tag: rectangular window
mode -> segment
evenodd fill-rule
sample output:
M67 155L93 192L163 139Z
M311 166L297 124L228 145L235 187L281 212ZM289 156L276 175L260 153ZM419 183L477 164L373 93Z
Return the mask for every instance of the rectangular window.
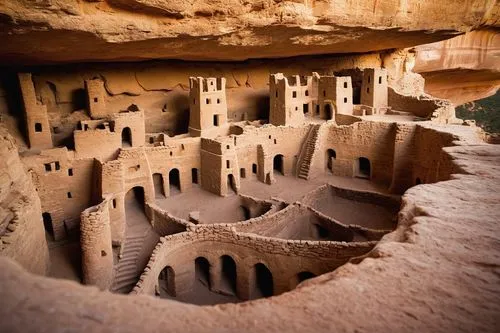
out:
M207 98L206 100L206 104L211 104L211 99Z
M226 148L229 149L230 149L230 145L227 145Z
M98 102L98 98L96 97L94 97L94 103L97 103Z
M35 123L35 132L42 132L42 124L40 123Z
M71 192L67 192L67 196L68 198L72 198L72 196Z
M347 97L344 97L344 103L347 103L348 100Z
M117 206L117 204L116 199L113 199L112 201L112 205L115 210Z
M344 88L348 88L348 86L347 82L344 82Z
M44 163L45 170L46 172L50 172L52 170L51 165L50 163L46 163L45 165Z
M73 176L73 169L71 168L68 169L68 174L69 176Z
M245 168L241 168L240 171L240 177L242 178L246 178L246 170Z
M379 84L382 84L382 76L379 76Z
M297 97L297 92L295 91L292 92L292 97L295 98Z
M230 168L230 162L228 159L226 162L226 167L229 168Z
M55 163L55 170L60 170L60 164L57 160Z
M367 93L370 93L370 90L368 86L367 89Z
M213 118L213 122L214 126L219 126L219 115L214 115Z

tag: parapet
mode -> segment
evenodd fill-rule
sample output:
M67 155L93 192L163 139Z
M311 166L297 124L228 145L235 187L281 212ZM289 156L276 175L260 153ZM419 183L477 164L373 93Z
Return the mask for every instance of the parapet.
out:
M226 85L226 79L222 77L216 78L191 77L190 77L189 79L190 83L190 90L196 91L200 94L206 92L211 93L209 92L225 91Z

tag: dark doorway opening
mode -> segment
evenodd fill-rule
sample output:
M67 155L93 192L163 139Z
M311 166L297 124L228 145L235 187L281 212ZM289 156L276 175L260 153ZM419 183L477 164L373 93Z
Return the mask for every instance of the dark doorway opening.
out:
M283 155L279 154L275 156L273 160L273 167L274 171L282 174L283 176L284 174L284 159Z
M191 173L192 179L192 183L194 184L198 184L198 169L196 168L192 168Z
M178 193L181 191L180 178L179 169L175 168L169 171L169 182L170 196Z
M234 177L232 174L229 174L227 177L227 190L228 194L232 192L235 193L237 192Z
M422 184L422 182L420 178L418 176L416 179L416 183L415 181L416 185Z
M206 286L209 290L211 286L210 281L210 266L209 262L206 258L202 257L199 257L195 259L195 278L196 280L201 282L201 284L205 286Z
M46 232L50 240L55 240L53 227L51 214L47 212L43 212L42 215L44 226Z
M325 104L324 109L324 115L326 120L328 120L332 119L332 108L331 104Z
M221 291L230 295L236 295L237 277L236 264L232 257L227 255L225 255L220 258L222 268L220 286Z
M307 104L303 104L303 113L306 114L309 112L309 105Z
M317 239L324 239L328 238L330 234L329 230L318 224L313 224L315 228L316 235L315 235Z
M128 127L126 127L122 129L121 138L122 136L122 147L132 147L132 136L131 129Z
M303 272L298 273L297 277L298 283L300 283L306 280L311 278L316 277L316 275L312 273L307 271L303 271Z
M327 152L326 156L327 160L327 169L331 172L333 172L333 163L336 158L336 154L335 150L331 149L328 149Z
M215 126L219 126L219 115L214 115L213 118L213 125Z
M272 274L268 268L262 263L259 263L254 266L254 279L255 283L253 293L253 298L268 297L272 296L274 292L273 278Z
M358 159L357 172L356 176L360 178L365 178L369 179L371 176L371 165L369 159L368 159L364 157L361 157Z
M168 266L161 271L159 276L158 278L159 292L159 296L162 298L175 297L176 295L175 282L175 273L172 267Z
M155 197L158 198L164 198L165 196L164 188L163 183L163 178L162 174L158 173L154 173L156 174L153 174L153 180L155 192Z

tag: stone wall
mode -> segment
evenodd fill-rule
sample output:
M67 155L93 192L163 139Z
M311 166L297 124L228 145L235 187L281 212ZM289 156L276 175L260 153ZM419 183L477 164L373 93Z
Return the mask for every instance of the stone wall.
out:
M15 260L27 270L33 273L44 275L49 271L49 256L43 223L40 202L31 179L25 171L19 158L17 149L13 139L7 132L4 127L0 124L0 255L9 257Z

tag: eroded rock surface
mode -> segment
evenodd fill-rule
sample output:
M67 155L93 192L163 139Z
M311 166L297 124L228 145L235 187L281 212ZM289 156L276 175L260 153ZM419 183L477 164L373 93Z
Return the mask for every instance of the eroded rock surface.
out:
M37 63L79 61L110 61L170 58L189 60L239 60L253 58L283 57L312 54L361 52L405 47L428 43L447 38L458 31L464 31L480 26L497 26L499 21L498 16L499 6L495 1L475 0L468 1L466 5L455 1L379 0L360 1L327 0L279 1L275 0L223 1L195 0L191 1L155 0L145 0L63 1L59 0L31 1L5 0L0 5L0 22L3 45L0 54L2 59L17 63Z

